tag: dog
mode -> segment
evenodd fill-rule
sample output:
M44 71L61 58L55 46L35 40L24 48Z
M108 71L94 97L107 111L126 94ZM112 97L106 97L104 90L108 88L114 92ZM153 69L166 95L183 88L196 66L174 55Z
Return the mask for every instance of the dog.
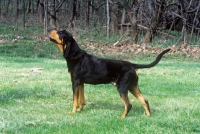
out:
M124 103L124 110L120 118L125 118L131 109L132 107L128 97L128 91L134 95L140 102L143 106L147 116L150 116L150 109L148 101L144 98L139 89L138 84L138 78L137 69L148 68L155 66L161 59L164 54L170 51L170 49L167 49L161 52L153 62L149 64L134 64L127 61L99 58L88 53L80 48L77 43L69 32L65 30L59 31L54 29L49 31L50 41L55 42L66 60L69 74L70 74L71 78L73 94L73 110L68 114L73 114L78 111L83 110L85 104L84 89L84 83L89 84L104 84L115 83L118 92Z

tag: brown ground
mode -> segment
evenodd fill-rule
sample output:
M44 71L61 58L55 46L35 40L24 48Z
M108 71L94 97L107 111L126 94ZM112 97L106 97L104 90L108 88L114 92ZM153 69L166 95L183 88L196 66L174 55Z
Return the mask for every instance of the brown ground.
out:
M146 47L139 45L124 45L118 46L114 44L105 45L101 45L89 43L82 45L86 48L83 49L89 50L91 53L99 55L122 55L130 53L134 54L143 53L150 53L157 54L164 50L165 48ZM180 46L171 46L171 52L170 50L169 54L183 54L187 57L191 57L195 59L199 59L200 57L200 47L195 47L193 48L189 46L183 44Z

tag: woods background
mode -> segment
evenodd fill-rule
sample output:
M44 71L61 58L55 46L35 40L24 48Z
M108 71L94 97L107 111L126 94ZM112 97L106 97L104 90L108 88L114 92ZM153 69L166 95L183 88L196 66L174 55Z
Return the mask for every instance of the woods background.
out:
M199 46L200 42L200 4L199 0L0 0L0 23L4 23L17 26L17 27L21 26L25 29L29 26L42 26L44 29L44 35L47 35L47 30L52 28L65 29L76 32L79 34L83 34L89 32L97 35L101 34L107 37L115 35L120 36L119 40L123 43L142 44L146 46L150 45L152 41L156 38L164 42L169 39L175 40L175 44L181 44L193 46Z

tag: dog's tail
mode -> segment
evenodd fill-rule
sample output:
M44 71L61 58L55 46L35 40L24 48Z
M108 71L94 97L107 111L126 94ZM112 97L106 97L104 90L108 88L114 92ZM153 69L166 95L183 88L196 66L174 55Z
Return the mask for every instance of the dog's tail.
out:
M133 65L136 69L149 68L155 66L161 59L163 55L171 50L170 48L168 49L167 49L161 52L153 62L149 64L133 64Z

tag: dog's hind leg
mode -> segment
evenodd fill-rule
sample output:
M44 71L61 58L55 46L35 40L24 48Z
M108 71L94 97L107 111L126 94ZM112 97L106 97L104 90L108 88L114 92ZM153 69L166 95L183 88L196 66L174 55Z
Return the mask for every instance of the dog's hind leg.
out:
M131 110L132 106L129 100L128 95L128 90L131 85L131 79L130 79L133 74L131 72L130 70L130 72L122 73L122 74L118 76L118 79L116 83L117 89L124 103L124 111L121 116L121 118L125 118L129 112Z
M140 91L138 86L139 85L135 86L129 90L140 102L143 106L145 110L147 116L150 116L150 109L149 104L147 100L145 100Z
M123 118L125 118L129 112L131 110L132 106L130 103L128 96L128 94L122 94L120 95L124 103L124 107L125 105L124 110L124 111L120 117Z

